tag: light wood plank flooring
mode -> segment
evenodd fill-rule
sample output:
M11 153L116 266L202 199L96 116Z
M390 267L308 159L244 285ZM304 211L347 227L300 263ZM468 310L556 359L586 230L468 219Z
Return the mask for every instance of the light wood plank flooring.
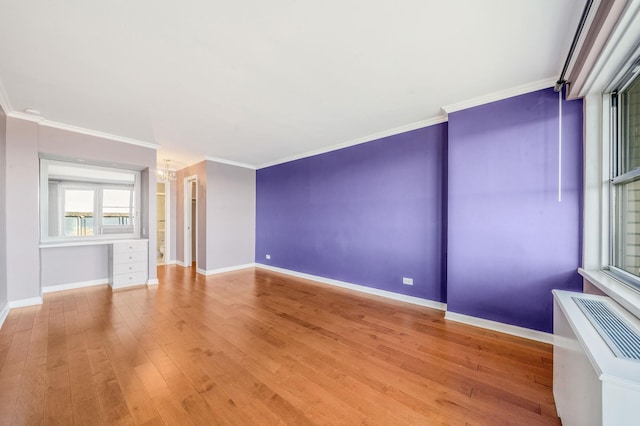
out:
M256 268L208 277L194 274L191 268L159 267L160 286L113 292L107 285L44 295L44 305L12 310L0 331L0 424L62 424L273 425L338 424L353 425L394 424L514 425L559 424L552 395L552 346L446 321L442 312L292 278Z

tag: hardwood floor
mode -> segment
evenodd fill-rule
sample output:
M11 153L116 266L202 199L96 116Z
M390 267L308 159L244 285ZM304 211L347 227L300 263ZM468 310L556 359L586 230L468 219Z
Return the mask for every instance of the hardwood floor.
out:
M443 312L343 290L258 269L205 277L178 266L159 267L160 286L113 292L107 285L44 295L44 305L12 310L0 331L0 424L164 424L171 425L194 424L289 425L322 424L370 425L375 424L457 425L558 424L552 393L552 346L443 320Z

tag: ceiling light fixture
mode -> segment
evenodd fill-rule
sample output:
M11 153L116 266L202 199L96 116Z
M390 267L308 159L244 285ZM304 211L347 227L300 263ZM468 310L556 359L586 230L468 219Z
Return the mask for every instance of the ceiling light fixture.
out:
M175 181L176 179L176 173L174 170L170 170L169 168L169 164L170 160L168 159L163 159L165 166L164 170L158 170L157 175L157 177L158 181L165 182Z

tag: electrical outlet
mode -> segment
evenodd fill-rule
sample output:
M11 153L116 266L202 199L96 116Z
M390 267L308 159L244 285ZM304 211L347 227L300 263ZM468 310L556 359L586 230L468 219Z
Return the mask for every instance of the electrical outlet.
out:
M271 259L271 258L270 254L266 254L266 259Z
M402 279L403 284L408 285L413 285L413 279L411 278L403 277L403 281Z

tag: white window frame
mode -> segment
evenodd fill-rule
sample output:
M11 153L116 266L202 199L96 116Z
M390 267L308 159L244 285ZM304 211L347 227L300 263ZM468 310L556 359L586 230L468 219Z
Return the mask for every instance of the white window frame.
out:
M141 175L139 171L112 167L107 167L84 163L40 158L40 243L73 242L96 241L119 239L140 238ZM49 236L49 175L48 171L50 165L54 165L131 174L133 178L133 215L132 219L133 231L128 233L112 233L87 236L67 236L61 235ZM64 189L85 189L90 188L95 189L94 204L94 210L96 214L94 218L94 230L101 223L102 209L100 201L102 189L119 189L123 187L113 181L103 180L87 179L87 182L75 181L63 182L60 186ZM59 212L59 217L62 217L63 212ZM62 192L57 196L62 198ZM60 207L64 203L59 203Z
M584 174L583 225L583 264L579 271L585 279L585 286L589 283L618 302L636 316L640 318L640 291L614 275L609 267L612 247L610 243L611 227L611 182L612 172L611 167L612 115L610 94L615 90L633 62L640 56L640 1L635 1L629 4L605 39L601 50L587 72L579 78L584 80L578 96L584 96Z

